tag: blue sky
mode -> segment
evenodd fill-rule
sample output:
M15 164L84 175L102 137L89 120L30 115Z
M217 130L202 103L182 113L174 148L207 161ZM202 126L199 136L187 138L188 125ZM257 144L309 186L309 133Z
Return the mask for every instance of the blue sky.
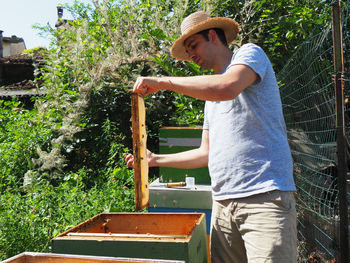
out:
M4 31L2 36L9 37L13 35L23 38L27 49L30 49L38 46L49 47L49 39L41 37L39 34L40 31L32 28L32 25L36 24L45 25L49 23L53 28L57 20L57 5L66 3L73 4L75 0L0 0L0 30ZM72 17L66 9L63 14L63 19L71 19ZM90 0L79 0L79 2L88 3L92 4Z

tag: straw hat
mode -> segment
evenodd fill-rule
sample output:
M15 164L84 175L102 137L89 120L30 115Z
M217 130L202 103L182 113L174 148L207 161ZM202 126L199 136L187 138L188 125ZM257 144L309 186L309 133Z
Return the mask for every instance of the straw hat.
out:
M171 55L175 58L179 60L190 61L190 59L186 52L184 41L189 37L201 31L208 29L215 28L219 28L223 30L225 34L228 45L229 44L236 39L239 29L238 23L234 20L229 18L219 17L211 18L206 12L202 11L198 11L185 18L181 24L181 37L176 40L173 45L171 49Z

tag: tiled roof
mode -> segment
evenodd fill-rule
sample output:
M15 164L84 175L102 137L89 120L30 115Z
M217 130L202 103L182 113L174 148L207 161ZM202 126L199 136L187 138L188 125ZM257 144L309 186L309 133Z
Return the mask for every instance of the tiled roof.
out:
M19 55L16 55L8 56L0 58L0 64L30 64L30 66L33 62L32 58L27 55L23 54Z
M44 93L40 88L41 82L35 81L28 79L23 80L23 76L21 81L20 77L19 80L20 81L9 84L6 84L6 86L0 86L0 99L3 99L13 97L18 97L37 96L44 95ZM0 67L10 67L12 74L13 72L13 68L16 67L27 68L29 69L32 68L33 60L29 55L14 55L12 56L0 58ZM39 65L43 63L42 55L36 53L34 60L39 61ZM7 71L4 69L3 73ZM4 79L4 75L2 78Z
M20 38L14 35L10 37L2 37L3 42L16 43L24 42L23 38Z

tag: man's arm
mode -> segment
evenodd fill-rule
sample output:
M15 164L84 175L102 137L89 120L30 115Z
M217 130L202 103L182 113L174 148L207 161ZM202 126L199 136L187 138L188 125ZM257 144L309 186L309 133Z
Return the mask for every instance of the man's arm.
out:
M255 82L257 75L251 68L245 65L233 65L224 74L195 76L187 77L142 77L138 78L134 86L134 92L136 92L146 95L156 92L162 89L166 89L202 100L214 101L229 100L236 97L247 87Z
M201 145L199 148L183 152L171 154L155 154L148 151L147 155L149 167L170 167L175 168L188 169L204 167L208 165L209 143L209 130L203 130L202 135ZM133 168L133 156L130 154L124 156L128 166Z

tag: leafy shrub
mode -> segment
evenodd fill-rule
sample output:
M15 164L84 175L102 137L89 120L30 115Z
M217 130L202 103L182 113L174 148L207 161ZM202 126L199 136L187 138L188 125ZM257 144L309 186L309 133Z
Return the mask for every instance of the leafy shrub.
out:
M41 119L40 115L37 110L26 110L20 102L16 101L0 101L0 192L8 188L14 188L21 184L24 175L27 170L33 168L34 165L32 159L33 157L37 156L36 151L38 147L46 148L50 139L54 136L50 126L46 125Z
M88 188L83 182L87 179L90 171L80 170L74 173L66 174L61 183L54 187L50 181L45 178L43 174L39 175L35 173L31 175L31 182L21 188L22 191L7 189L0 194L0 260L13 256L24 251L43 252L50 252L50 247L51 239L70 228L102 212L126 212L134 210L133 180L129 170L125 168L110 168L102 174L98 183L92 187Z

